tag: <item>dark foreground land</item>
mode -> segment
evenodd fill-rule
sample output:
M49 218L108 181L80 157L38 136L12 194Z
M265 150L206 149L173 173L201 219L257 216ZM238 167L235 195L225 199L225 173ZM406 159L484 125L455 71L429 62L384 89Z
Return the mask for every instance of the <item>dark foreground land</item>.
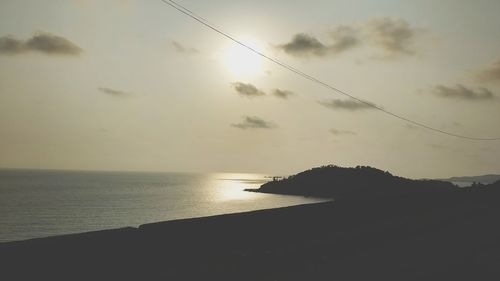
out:
M435 191L390 193L385 196L353 196L342 189L340 199L332 202L203 218L174 221L143 225L138 228L129 228L0 244L0 280L303 280L500 280L500 181L490 185L459 189L444 184ZM377 188L375 179L371 178L373 188ZM417 188L406 181L407 188ZM401 178L396 178L396 182L403 185ZM364 192L361 186L357 192Z

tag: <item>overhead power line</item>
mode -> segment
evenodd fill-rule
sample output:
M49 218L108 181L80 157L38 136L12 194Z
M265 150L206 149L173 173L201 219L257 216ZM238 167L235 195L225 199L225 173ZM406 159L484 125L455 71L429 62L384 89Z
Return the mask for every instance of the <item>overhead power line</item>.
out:
M172 0L159 0L183 14L214 31L220 35L249 50L250 51L270 61L275 64L304 78L320 85L334 92L348 97L367 106L371 107L390 116L425 129L438 133L454 137L471 140L482 141L495 141L500 140L500 137L491 138L487 138L463 135L439 129L414 120L410 119L399 114L395 113L375 104L357 97L339 89L315 77L303 72L298 69L293 67L254 48L246 44L212 24L202 17L187 8Z

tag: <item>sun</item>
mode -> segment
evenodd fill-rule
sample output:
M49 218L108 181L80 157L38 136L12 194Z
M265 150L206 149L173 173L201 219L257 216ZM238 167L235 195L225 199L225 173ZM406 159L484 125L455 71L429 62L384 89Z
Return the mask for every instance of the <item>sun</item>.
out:
M227 47L224 53L224 60L227 67L232 74L239 76L244 76L246 77L256 75L262 72L262 57L243 46L236 43L233 43ZM261 50L255 40L245 40L244 43L249 46L257 50Z

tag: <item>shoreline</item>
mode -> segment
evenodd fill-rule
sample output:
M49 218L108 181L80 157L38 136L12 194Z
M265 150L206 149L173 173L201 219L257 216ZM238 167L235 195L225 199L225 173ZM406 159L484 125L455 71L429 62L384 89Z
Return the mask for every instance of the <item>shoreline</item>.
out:
M476 192L453 192L375 200L342 200L246 212L145 224L137 228L125 228L4 243L0 244L0 257L7 276L15 276L17 280L49 278L53 280L84 279L139 280L328 280L335 277L341 280L361 280L374 279L397 280L489 280L491 276L500 277L500 207L498 203L500 192L493 188Z
M145 223L138 226L127 226L115 228L87 231L41 237L37 237L25 239L9 241L0 241L0 248L5 245L9 244L29 242L30 241L52 239L63 239L71 237L88 236L93 236L106 233L116 232L120 232L124 230L130 230L128 231L136 230L140 230L141 228L148 227L148 225L166 224L173 223L177 224L180 223L189 223L195 221L207 219L215 219L226 216L250 214L262 211L268 211L284 209L288 208L319 204L326 203L331 203L335 200L331 199L314 197L299 196L306 198L324 199L325 200L320 202L306 203L300 204L280 207L260 209L239 212L220 214L204 216L184 218ZM292 195L278 194L284 196L293 196L297 197L297 195ZM257 191L248 191L251 192L255 192L260 193Z

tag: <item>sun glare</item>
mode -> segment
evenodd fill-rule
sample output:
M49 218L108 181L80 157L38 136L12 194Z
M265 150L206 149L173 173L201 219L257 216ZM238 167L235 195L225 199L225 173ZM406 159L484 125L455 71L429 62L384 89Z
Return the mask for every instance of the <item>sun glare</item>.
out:
M216 187L215 191L216 190L214 199L218 201L226 201L245 200L249 200L254 199L259 196L258 194L244 191L244 189L249 188L258 188L262 184L267 181L265 175L255 174L222 173L218 174L215 174L214 178Z
M243 46L239 45L235 43L229 46L225 51L225 62L229 70L234 74L240 76L250 76L258 74L262 71L262 58L258 55ZM243 42L256 50L259 50L259 46L255 42L254 40L248 40Z

